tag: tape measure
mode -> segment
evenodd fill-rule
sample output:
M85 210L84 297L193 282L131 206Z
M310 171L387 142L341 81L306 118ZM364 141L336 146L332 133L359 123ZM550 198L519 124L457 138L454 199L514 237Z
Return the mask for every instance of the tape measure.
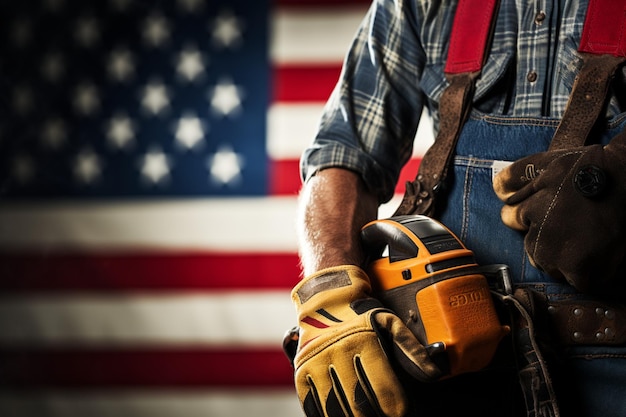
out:
M503 265L479 266L474 259L474 254L444 225L430 217L419 215L410 215L372 221L362 228L361 237L369 259L367 269L375 294L385 306L395 312L407 325L433 357L438 356L443 357L448 368L450 376L480 370L489 364L501 340L511 329L507 326L503 326L497 314L486 274L499 274L508 292L510 288L507 267Z

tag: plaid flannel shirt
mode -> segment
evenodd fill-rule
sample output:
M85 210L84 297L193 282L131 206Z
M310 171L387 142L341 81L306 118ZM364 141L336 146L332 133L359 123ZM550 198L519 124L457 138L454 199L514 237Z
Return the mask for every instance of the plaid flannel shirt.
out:
M343 167L360 173L368 186L383 202L391 198L400 170L411 156L416 130L424 107L430 111L436 131L438 124L438 100L447 84L443 72L456 1L426 0L374 0L357 33L345 61L341 77L325 108L315 141L304 153L301 160L302 175L305 181L322 168ZM500 2L493 39L486 63L476 86L474 108L482 113L526 117L558 118L562 116L574 81L581 64L581 58L577 51L587 8L587 0L508 0ZM611 99L607 116L614 116L622 110L616 96Z

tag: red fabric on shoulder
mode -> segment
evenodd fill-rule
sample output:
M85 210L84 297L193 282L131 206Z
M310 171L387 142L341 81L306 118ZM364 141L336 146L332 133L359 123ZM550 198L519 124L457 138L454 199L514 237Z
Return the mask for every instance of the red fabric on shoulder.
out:
M493 15L496 9L497 0L460 0L457 6L450 39L450 43L446 65L444 73L454 74L481 71L490 35Z
M579 49L580 52L586 52L594 54L610 54L617 57L620 56L626 57L626 0L590 0L588 7Z

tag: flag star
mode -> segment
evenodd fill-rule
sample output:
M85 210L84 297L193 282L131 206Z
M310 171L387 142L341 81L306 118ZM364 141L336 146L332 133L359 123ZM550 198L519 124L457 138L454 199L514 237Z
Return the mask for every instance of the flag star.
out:
M211 34L213 43L217 46L223 48L227 48L236 47L240 45L242 41L242 32L244 28L244 22L236 17L231 11L222 11L218 17L216 17L211 26L212 30Z
M219 115L226 116L234 115L240 111L242 107L241 104L242 97L244 94L243 89L237 86L229 80L222 80L214 87L210 93L210 101L212 110Z
M41 70L43 78L50 82L55 83L59 81L62 77L65 70L65 62L63 56L57 52L53 52L46 55L43 59L41 66Z
M57 12L64 8L64 0L45 0L44 3L44 8L48 11L53 12Z
M15 88L13 92L13 108L16 113L23 116L30 112L34 106L34 95L32 90L29 86L21 85Z
M128 81L134 73L135 69L135 65L133 56L129 50L125 49L117 49L110 54L108 61L108 73L110 78L115 81L122 82Z
M128 10L133 0L110 0L112 10L114 10L120 12L124 12Z
M91 83L86 82L79 85L75 90L73 102L77 113L86 116L93 115L98 109L100 105L100 101L98 89Z
M19 19L13 23L10 36L14 45L18 47L24 47L28 45L32 39L33 32L31 22L26 19Z
M169 106L169 96L165 85L160 82L152 82L144 88L142 100L142 106L151 113L155 115L161 112Z
M85 149L76 156L74 163L74 175L77 181L83 184L91 184L97 180L101 175L102 163L97 154L90 149Z
M202 121L198 118L193 116L187 116L181 118L178 123L175 136L178 143L187 149L192 149L200 144L204 137L204 129L202 125Z
M188 13L193 13L198 11L204 4L203 5L203 0L177 0L178 7L182 10Z
M159 15L152 15L146 19L143 29L143 38L148 44L154 47L160 47L170 38L170 30L168 22L165 18Z
M41 137L43 144L49 148L54 149L59 149L66 142L67 138L67 131L65 123L62 119L58 118L53 118L48 120L44 123L42 128Z
M11 172L14 179L21 184L26 184L30 182L34 178L36 170L34 161L29 155L19 154L13 157L12 163Z
M94 46L98 41L100 37L100 29L98 23L96 19L92 17L81 17L76 23L74 32L74 36L78 45L86 48L90 48Z
M245 163L245 159L239 154L235 153L231 147L227 146L221 146L213 156L209 157L207 165L209 169L211 180L215 183L222 185L232 184L239 182L241 179L241 170Z
M193 81L203 74L205 70L203 55L195 48L187 48L179 54L177 66L177 70L178 74L188 81Z
M154 149L149 151L141 158L140 167L142 177L150 183L155 184L165 182L169 179L170 163L168 156L159 149Z
M107 139L112 146L118 149L126 149L133 144L135 137L135 133L133 124L131 119L124 115L117 115L109 121L107 133Z

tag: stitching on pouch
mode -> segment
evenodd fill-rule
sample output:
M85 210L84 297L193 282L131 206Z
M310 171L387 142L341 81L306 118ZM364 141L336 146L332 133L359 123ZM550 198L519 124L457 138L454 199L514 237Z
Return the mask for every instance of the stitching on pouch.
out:
M560 156L561 159L565 156L575 154L579 154L578 159L572 164L570 169L559 186L544 216L535 241L535 247L533 253L533 257L536 261L536 255L539 248L539 241L548 218L552 210L556 205L559 195L563 187L565 182L565 178L569 178L569 177L577 163L578 163L584 154L584 152L580 151L573 152L568 152Z
M463 214L463 219L461 231L462 239L464 242L467 238L467 235L469 227L469 213L470 211L469 204L471 185L473 180L473 176L472 171L468 166L465 173L464 185ZM472 162L473 158L469 158L468 162Z

